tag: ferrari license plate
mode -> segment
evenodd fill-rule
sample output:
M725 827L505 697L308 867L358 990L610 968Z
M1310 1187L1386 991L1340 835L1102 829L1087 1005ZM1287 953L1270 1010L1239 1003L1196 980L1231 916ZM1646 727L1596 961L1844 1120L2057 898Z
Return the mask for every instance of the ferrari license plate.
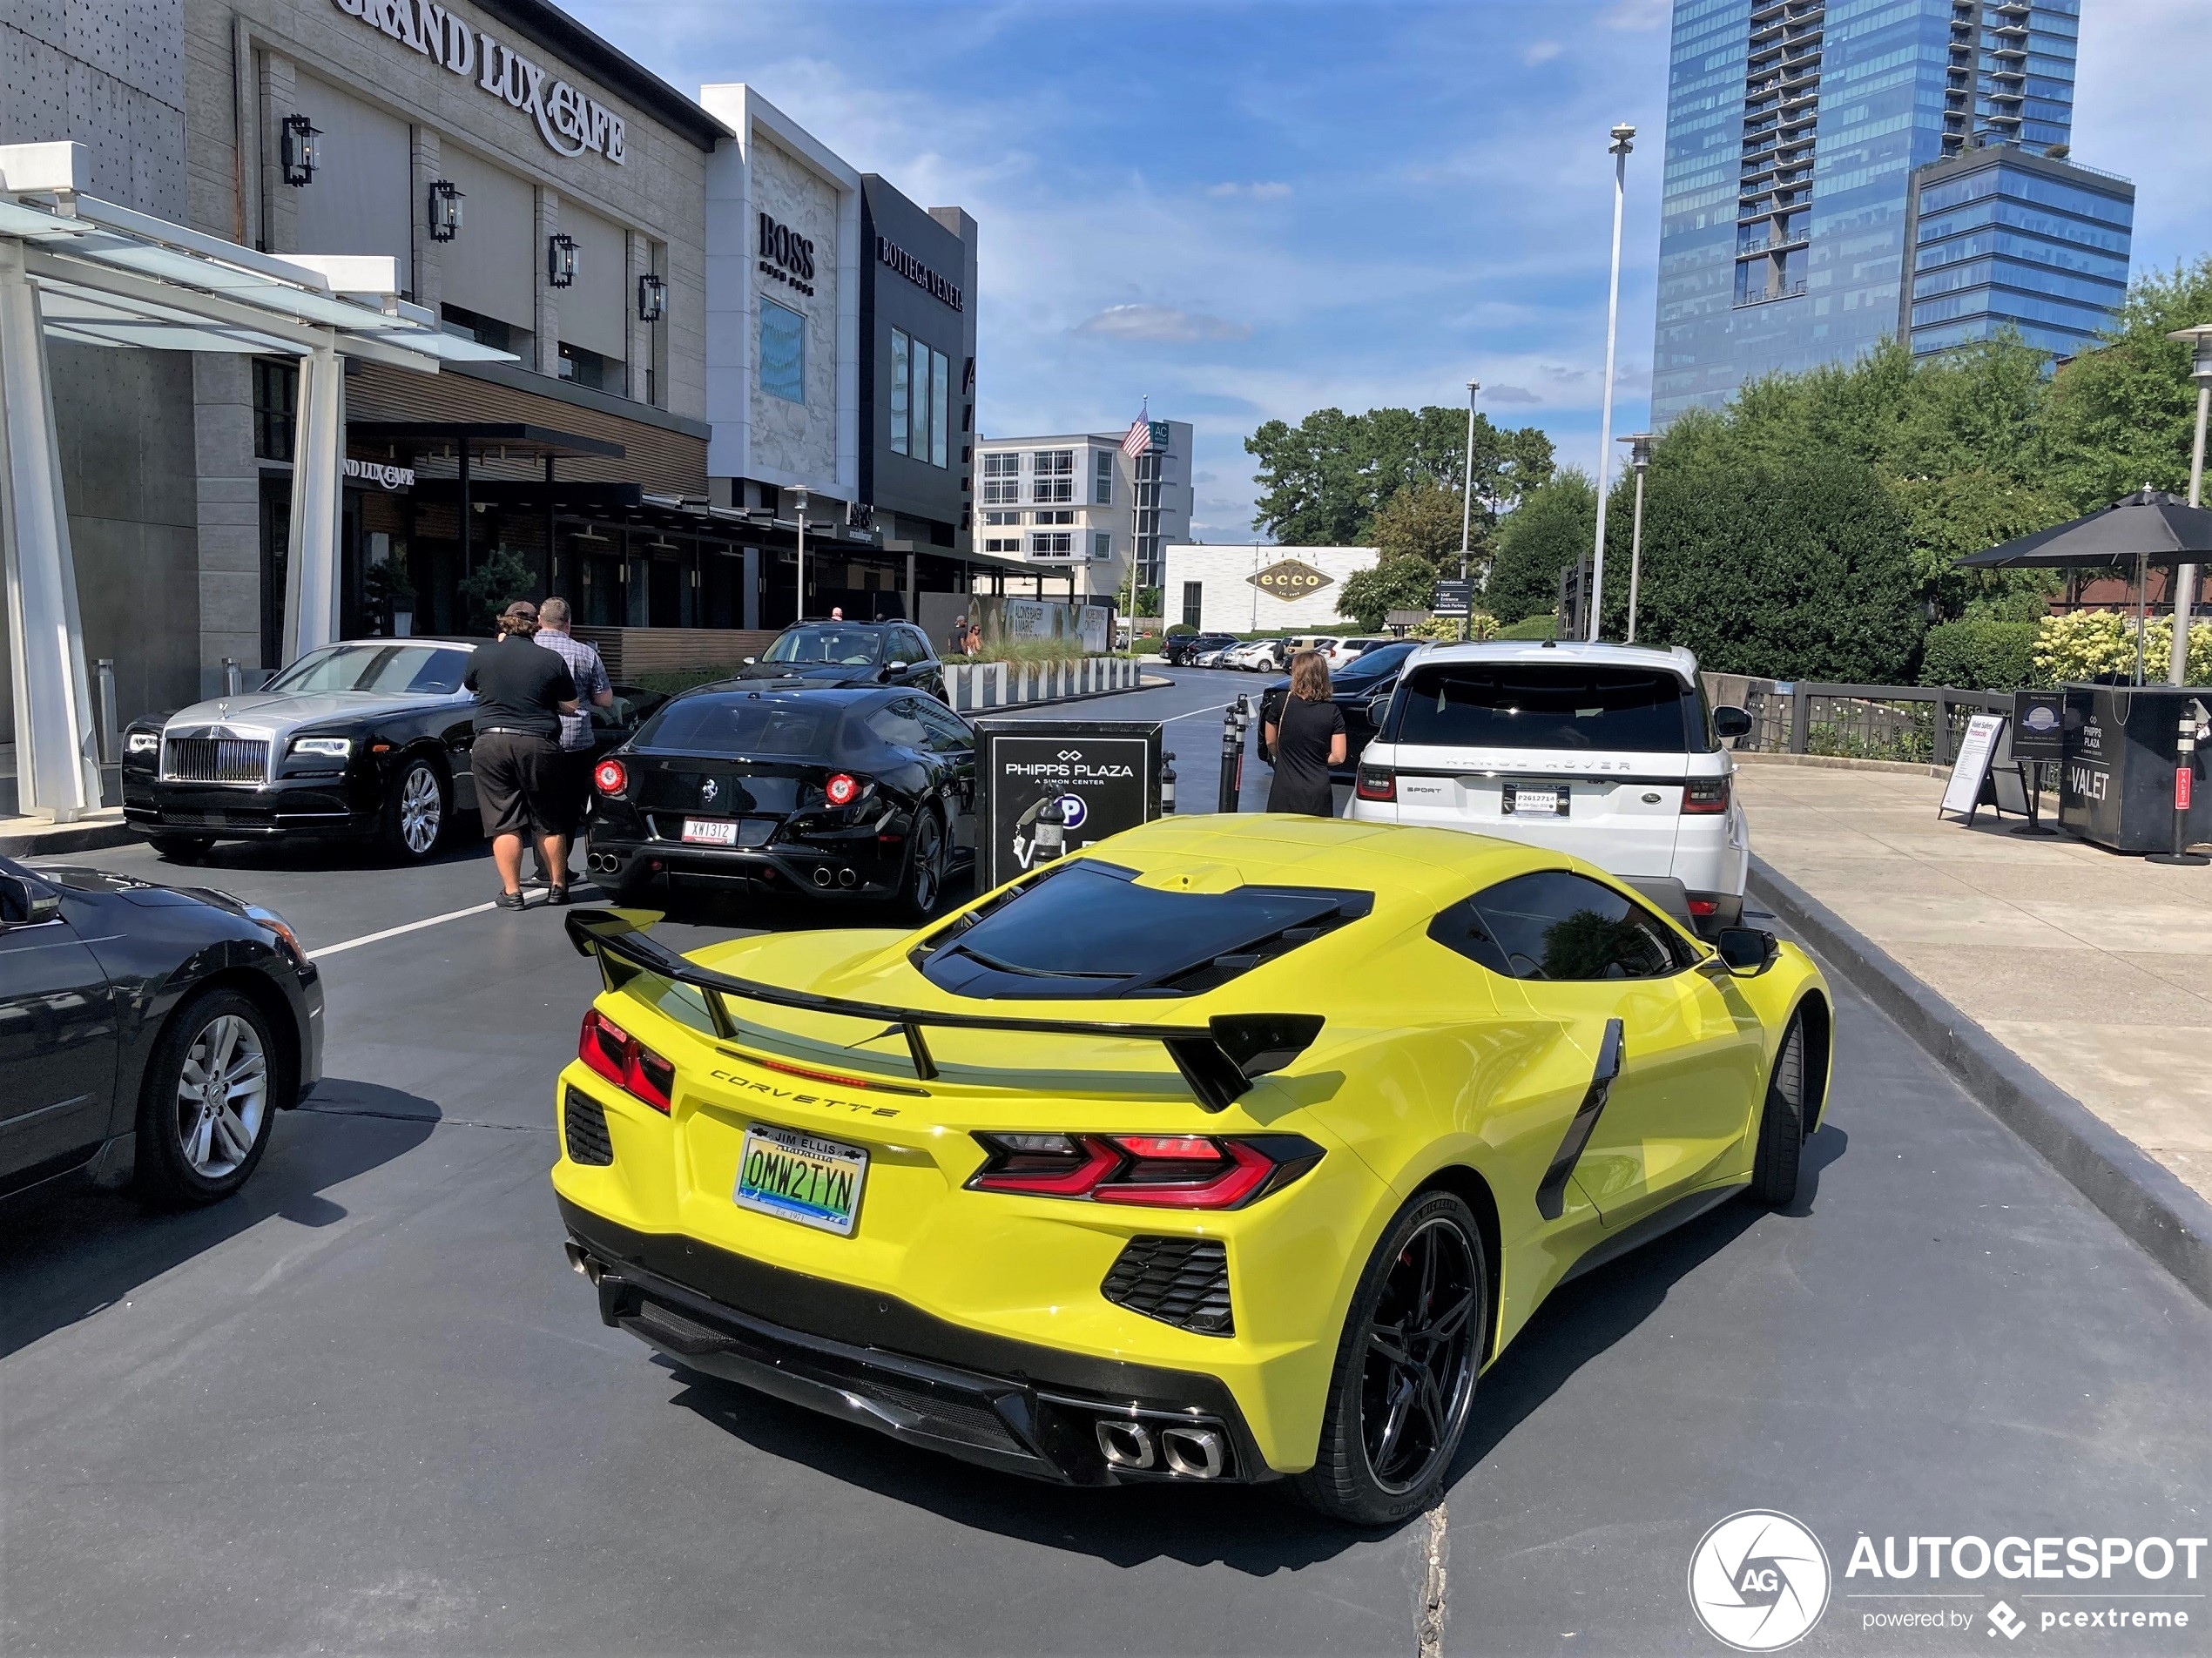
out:
M685 843L732 846L738 845L739 825L736 820L720 819L701 819L686 818L684 821L682 838Z
M867 1167L867 1153L862 1149L766 1125L754 1124L745 1130L733 1200L739 1206L844 1236L853 1233Z

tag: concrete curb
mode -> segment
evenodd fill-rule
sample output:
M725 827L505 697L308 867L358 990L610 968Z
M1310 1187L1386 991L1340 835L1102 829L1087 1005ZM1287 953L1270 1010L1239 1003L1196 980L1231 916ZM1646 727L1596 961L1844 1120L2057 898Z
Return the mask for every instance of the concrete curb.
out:
M125 824L95 823L49 828L41 832L26 834L0 834L0 855L19 858L73 853L117 847L140 843L145 838Z
M1910 1035L1985 1108L2014 1132L2199 1300L2212 1306L2212 1203L2006 1048L1872 942L1764 861L1753 858L1749 885L1752 894L1770 906L1809 945Z

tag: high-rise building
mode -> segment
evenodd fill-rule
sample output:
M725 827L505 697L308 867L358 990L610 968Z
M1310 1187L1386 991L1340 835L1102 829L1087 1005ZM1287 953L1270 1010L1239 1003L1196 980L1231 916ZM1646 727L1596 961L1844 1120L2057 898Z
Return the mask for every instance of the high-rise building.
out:
M1187 421L1152 421L1156 443L1134 458L1126 451L1123 432L981 439L976 443L980 488L976 543L982 553L1022 558L1042 575L1071 577L1071 593L1114 596L1135 556L1140 589L1160 587L1164 547L1188 539L1193 503L1190 472L1194 431Z
M2068 351L2049 330L2081 320L2076 311L2054 322L2053 296L2081 300L2084 276L2102 293L2115 253L2124 286L2127 222L2111 246L2113 182L2086 169L2036 167L2035 159L2067 154L2080 0L1675 0L1654 363L1654 421L1662 422L1692 407L1721 405L1746 380L1852 358L1901 327L1915 175L1923 167L1993 150L2020 165L1989 172L1985 247L1953 240L1960 259L2006 257L2002 281L1959 280L1986 291L1975 316L1983 333L2013 321L2034 342ZM2020 249L2021 229L2044 249L2076 246L2105 257L2094 271ZM1931 314L1924 349L1975 336L1937 328ZM2021 226L2015 204L2033 204L2050 223ZM1919 334L1917 310L1904 317L1905 332Z

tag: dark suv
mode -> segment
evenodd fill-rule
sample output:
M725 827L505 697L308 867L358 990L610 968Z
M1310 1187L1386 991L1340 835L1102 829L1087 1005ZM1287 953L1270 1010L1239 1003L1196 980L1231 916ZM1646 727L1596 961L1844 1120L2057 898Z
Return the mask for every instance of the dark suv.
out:
M738 683L771 682L784 689L879 686L902 686L924 691L943 700L946 694L942 665L921 628L906 621L853 622L837 620L806 620L784 629L761 657L749 659L735 677Z
M1163 652L1165 660L1170 665L1190 666L1195 656L1205 652L1223 649L1237 643L1236 635L1218 632L1177 635L1168 638Z

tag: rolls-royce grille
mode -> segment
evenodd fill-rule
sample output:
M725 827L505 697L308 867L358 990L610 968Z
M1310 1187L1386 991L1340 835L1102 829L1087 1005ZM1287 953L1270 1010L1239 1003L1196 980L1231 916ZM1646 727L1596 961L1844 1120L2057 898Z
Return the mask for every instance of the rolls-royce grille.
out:
M1103 1297L1143 1314L1201 1334L1228 1336L1234 1334L1225 1250L1221 1241L1139 1236L1130 1240L1101 1286Z
M165 739L162 775L165 780L202 783L260 785L266 781L269 748L267 738L170 738Z

